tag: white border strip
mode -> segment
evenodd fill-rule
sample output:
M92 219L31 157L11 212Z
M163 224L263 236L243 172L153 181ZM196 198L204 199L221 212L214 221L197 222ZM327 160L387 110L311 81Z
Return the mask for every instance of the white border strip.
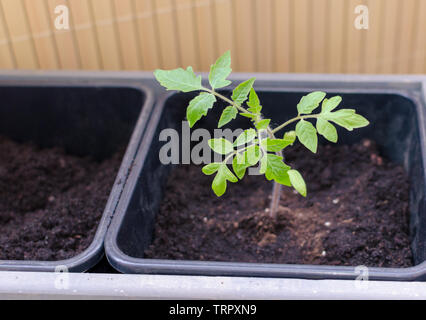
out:
M419 299L426 300L426 283L414 282L368 282L361 286L357 286L355 281L339 280L315 280L221 277L178 276L106 274L72 274L5 272L0 272L0 299L239 299L340 299ZM64 284L66 288L58 288L58 283Z

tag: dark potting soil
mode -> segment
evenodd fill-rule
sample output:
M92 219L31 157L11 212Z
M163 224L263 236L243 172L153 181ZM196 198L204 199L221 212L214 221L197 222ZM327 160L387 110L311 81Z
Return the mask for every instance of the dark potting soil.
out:
M52 261L70 258L84 251L91 244L107 201L117 172L121 162L122 152L119 152L112 157L100 163L88 158L81 158L69 155L60 149L40 149L34 145L28 144L19 144L0 136L0 260L33 260Z
M272 220L268 215L272 183L259 176L246 176L243 181L236 184L228 184L228 190L223 198L216 198L211 189L212 178L202 174L200 166L182 166L174 170L167 185L164 198L157 220L153 244L145 252L147 258L245 262L339 265L360 265L382 267L406 267L412 265L409 234L409 184L407 176L403 168L392 163L380 156L374 142L366 140L358 144L350 146L336 146L328 144L320 147L316 156L298 145L285 151L287 162L302 172L308 187L308 197L304 198L289 188L283 187L277 221Z

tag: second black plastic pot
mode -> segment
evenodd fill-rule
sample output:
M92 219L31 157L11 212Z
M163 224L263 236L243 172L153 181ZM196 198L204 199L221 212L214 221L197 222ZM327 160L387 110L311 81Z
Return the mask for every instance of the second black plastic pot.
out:
M134 167L107 235L105 246L108 259L114 268L125 273L179 274L186 275L284 277L322 279L355 279L360 275L358 267L246 263L158 260L144 259L144 251L152 241L155 223L155 216L162 200L164 188L172 166L160 163L159 151L164 142L159 142L159 134L164 129L173 128L180 132L181 123L184 119L186 107L193 96L189 94L176 94L167 96L156 105L148 130L137 156ZM368 277L372 280L402 280L409 281L426 279L426 198L425 187L426 183L425 170L426 149L424 138L425 134L424 101L418 88L390 89L386 85L378 84L356 89L358 84L347 83L343 86L324 84L323 90L331 95L336 94L342 95L346 106L356 106L358 112L368 118L372 124L368 127L354 132L339 131L339 144L351 144L367 137L377 142L382 153L391 160L404 166L410 176L411 182L410 200L412 248L415 266L408 268L368 268ZM280 123L293 116L295 107L302 96L311 90L314 84L307 82L298 84L297 88L287 89L285 85L275 84L275 88L262 88L262 82L258 82L257 87L263 106L265 115ZM222 108L218 105L198 126L210 129L215 128ZM247 126L245 119L232 122L234 127L243 128Z
M111 156L120 149L127 146L127 148L114 184L112 188L94 237L89 247L82 253L69 259L60 261L24 261L0 260L0 271L58 271L83 272L94 266L104 255L103 244L106 232L118 202L152 110L153 98L151 90L129 81L118 80L108 81L90 79L83 76L72 80L65 78L34 80L30 77L20 81L0 81L0 134L18 142L31 143L43 148L61 148L71 155L80 156L90 156L100 161Z

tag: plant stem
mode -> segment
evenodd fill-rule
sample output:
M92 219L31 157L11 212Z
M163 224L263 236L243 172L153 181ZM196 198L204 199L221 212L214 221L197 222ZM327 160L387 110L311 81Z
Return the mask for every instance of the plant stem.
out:
M233 152L227 156L223 162L224 164L228 164L227 163L232 157L238 153L238 151L235 151Z
M272 130L272 134L273 132L274 134L282 129L288 125L294 122L305 119L312 118L317 118L321 115L318 114L316 115L310 115L298 116L294 118L289 120L281 125Z
M281 196L282 189L282 185L276 182L274 182L273 185L272 195L270 207L270 214L269 212L270 217L274 219L275 221L277 218L277 213Z
M271 218L276 219L277 217L277 212L279 204L281 193L282 186L278 182L274 182L272 197L271 202L270 212L269 214ZM252 114L244 108L237 104L235 102L213 90L207 88L203 88L203 90L209 93L214 95L219 98L233 106L242 112L246 114ZM267 131L270 138L275 139L274 133L285 127L287 125L293 122L305 118L313 116L298 116L298 117L286 122L281 126L274 130L272 130L268 125ZM283 156L282 152L277 152L277 155ZM229 160L229 156L225 161L225 164Z
M228 98L224 96L213 90L211 90L207 88L204 88L202 89L218 97L231 105L235 107L242 112L248 114L252 114L244 108L237 104L235 102Z
M270 208L270 212L269 214L272 219L276 220L277 218L277 213L279 205L282 189L282 185L274 181ZM270 138L274 139L276 138L272 130L268 127L267 130L270 137ZM282 151L280 151L276 153L278 156L283 157L283 155Z

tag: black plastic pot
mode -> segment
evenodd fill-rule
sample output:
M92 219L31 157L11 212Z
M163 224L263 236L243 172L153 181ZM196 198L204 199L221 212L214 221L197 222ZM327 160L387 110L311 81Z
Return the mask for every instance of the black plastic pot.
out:
M271 117L279 123L293 116L295 106L302 96L313 89L321 89L329 93L342 95L345 107L356 106L359 113L367 117L371 123L369 127L349 133L344 130L339 130L339 144L349 144L368 138L375 140L385 156L405 167L411 179L411 201L410 199L412 248L415 266L408 268L368 268L370 280L426 280L426 218L425 161L426 157L424 108L425 104L421 86L389 85L381 83L364 84L347 82L343 84L335 82L328 84L323 82L319 88L318 83L308 82L297 82L278 83L271 81L257 81L257 88L267 117ZM161 260L144 259L144 251L152 241L156 214L163 197L163 192L171 167L161 164L159 158L159 150L164 142L159 142L159 134L162 129L175 128L179 132L186 108L193 95L187 94L173 94L165 97L156 105L144 140L136 158L134 167L108 232L105 244L107 257L113 267L124 273L180 274L185 275L285 277L320 279L354 279L360 275L355 266L351 267L306 265L270 264ZM199 125L200 127L215 128L222 108L216 107ZM233 122L234 127L243 128L247 126L247 120L241 119Z
M152 110L153 100L151 90L129 81L106 81L81 78L71 80L61 79L16 81L0 81L0 134L19 142L32 142L42 147L62 147L70 154L80 156L91 156L100 160L111 155L127 144L127 149L105 208L92 243L84 252L72 258L61 261L20 261L0 260L0 271L63 271L65 266L70 272L83 272L94 266L104 255L103 243L107 229L113 215L138 148Z

